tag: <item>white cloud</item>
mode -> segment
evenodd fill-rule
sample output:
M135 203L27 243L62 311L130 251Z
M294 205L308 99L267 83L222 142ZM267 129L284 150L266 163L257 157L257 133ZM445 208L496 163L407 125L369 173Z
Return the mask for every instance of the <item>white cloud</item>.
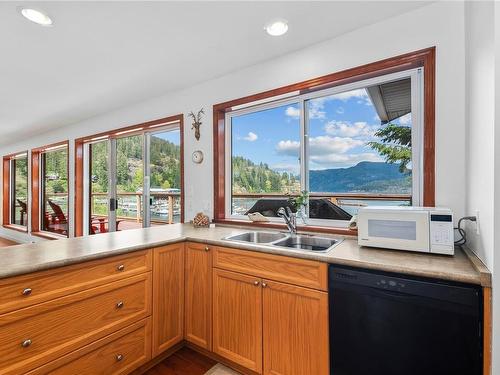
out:
M311 156L316 155L328 154L335 153L344 153L355 147L359 146L364 145L363 141L354 139L349 137L333 137L326 135L328 136L322 136L314 137L310 138L309 149Z
M258 135L252 132L249 132L246 137L243 137L242 139L247 141L252 142L256 141L258 139Z
M367 153L351 154L339 154L317 155L311 155L310 159L313 165L311 165L312 169L320 169L337 168L353 166L362 161L380 162L384 160L378 155L379 154L366 152Z
M411 125L412 118L411 117L411 113L409 113L399 118L399 123L402 125Z
M300 109L292 106L290 106L286 108L285 112L286 116L288 116L292 118L296 119L300 117Z
M364 151L356 152L352 152L352 150L365 145L365 141L348 137L342 137L326 135L310 138L309 148L310 160L312 169L321 169L345 167L352 166L362 161L367 161L378 162L384 160L375 152L368 152ZM294 157L298 158L300 150L300 145L299 141L283 140L277 144L276 149L277 153L281 155ZM297 171L297 165L288 165L289 169L282 165L273 166L276 170L295 172Z
M361 121L352 123L348 121L338 121L334 120L329 122L325 125L324 129L327 134L336 136L345 137L352 137L373 138L375 132L379 127L379 125L371 125L366 122Z
M310 137L309 150L311 157L315 155L321 155L338 153L342 154L358 146L364 145L364 141L354 139L347 137L333 137L326 135L327 136ZM283 140L277 144L276 149L278 154L298 157L300 149L300 145L299 141Z
M298 141L285 140L281 140L283 141L279 141L276 147L276 151L280 154L290 156L299 156L300 144Z
M327 99L327 98L324 97L322 98L313 99L308 102L309 118L312 119L325 119L326 117L326 113L324 110L324 106Z

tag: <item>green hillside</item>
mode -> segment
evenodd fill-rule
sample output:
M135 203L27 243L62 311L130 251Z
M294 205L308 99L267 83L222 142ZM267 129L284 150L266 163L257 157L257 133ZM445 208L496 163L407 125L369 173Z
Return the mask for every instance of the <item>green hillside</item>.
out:
M151 171L151 187L167 189L170 188L180 188L180 146L166 140L156 137L151 137L151 144L150 165ZM143 187L142 137L138 136L133 136L122 138L117 140L117 191L131 192L135 192ZM105 192L108 190L107 159L107 146L106 142L101 142L92 145L92 175L93 182L92 186L93 192Z
M278 192L283 193L300 191L300 181L294 176L285 172L281 173L270 169L268 165L264 163L257 164L240 156L232 157L233 189L233 193L271 193Z

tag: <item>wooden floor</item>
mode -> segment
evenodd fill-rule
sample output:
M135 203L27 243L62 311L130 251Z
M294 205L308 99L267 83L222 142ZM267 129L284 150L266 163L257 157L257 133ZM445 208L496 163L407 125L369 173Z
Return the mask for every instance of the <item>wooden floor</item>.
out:
M8 239L0 237L0 247L5 247L15 245L19 244L18 243Z
M204 374L217 363L217 362L194 351L188 348L184 347L154 367L147 371L144 375L202 375Z

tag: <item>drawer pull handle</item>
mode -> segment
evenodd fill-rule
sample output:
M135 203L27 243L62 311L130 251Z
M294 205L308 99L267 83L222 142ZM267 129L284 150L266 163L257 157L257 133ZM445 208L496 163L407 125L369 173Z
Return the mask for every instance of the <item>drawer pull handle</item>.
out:
M206 253L207 252L211 250L210 249L207 245L205 248Z
M257 286L261 283L258 281L254 281L254 285Z
M124 271L125 267L123 264L121 264L117 266L117 270L120 271Z
M124 356L121 354L117 354L116 357L116 361L119 362L123 360Z
M27 296L31 295L32 291L32 289L30 288L26 288L22 291L22 295Z
M123 301L119 301L116 305L116 308L119 309L123 308L124 304L124 303Z
M25 340L21 343L21 346L24 348L28 348L30 345L31 347L32 341L31 339L27 339Z
M267 287L267 283L263 282L262 285L263 288Z

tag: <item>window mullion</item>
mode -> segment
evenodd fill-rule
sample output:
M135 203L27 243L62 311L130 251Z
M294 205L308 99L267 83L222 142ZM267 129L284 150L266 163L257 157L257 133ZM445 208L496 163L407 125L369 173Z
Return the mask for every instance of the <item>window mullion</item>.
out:
M309 174L307 169L308 155L308 124L306 110L306 105L304 99L301 99L299 103L301 116L300 117L300 137L301 141L300 154L300 179L301 191L308 190L308 176Z
M300 125L301 137L301 150L300 167L301 187L301 191L309 191L309 171L308 167L309 163L309 144L308 137L309 131L308 114L306 108L307 106L305 101L302 97L299 104L301 109ZM308 201L305 209L307 218L309 215L309 203Z

